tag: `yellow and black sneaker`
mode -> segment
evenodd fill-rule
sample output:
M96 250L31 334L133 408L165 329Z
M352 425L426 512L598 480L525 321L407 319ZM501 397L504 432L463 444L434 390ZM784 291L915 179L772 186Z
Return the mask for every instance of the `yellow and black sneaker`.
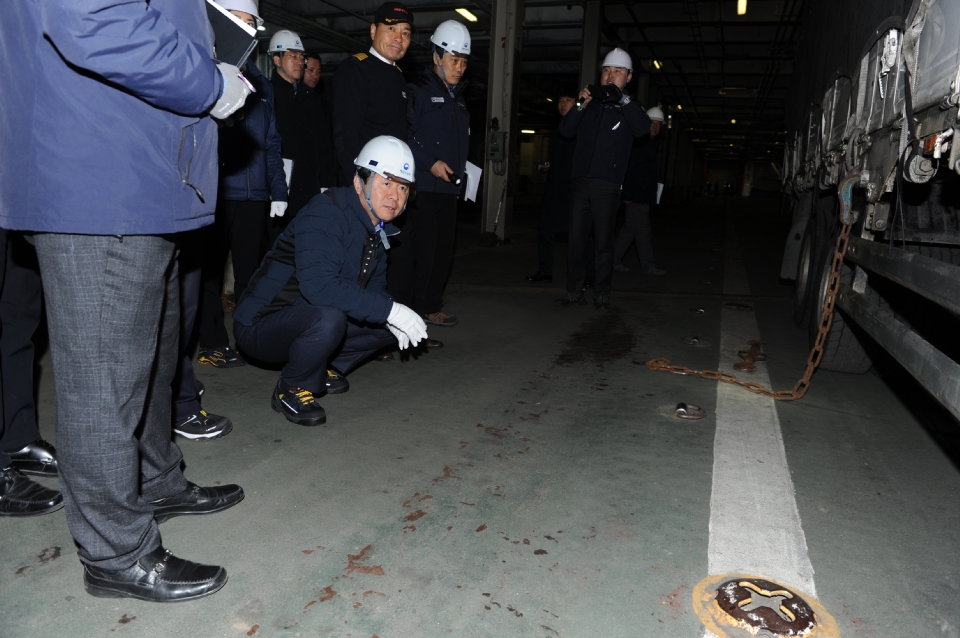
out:
M280 378L272 395L271 405L274 410L282 414L289 421L302 426L316 426L326 422L325 410L316 402L313 392L304 388L293 386L289 386Z
M347 392L349 389L349 383L345 376L332 369L327 369L327 374L325 382L326 390L327 394L338 394Z
M244 366L245 362L236 350L228 346L213 348L200 348L198 358L199 363L204 364L209 364L218 368L231 368Z

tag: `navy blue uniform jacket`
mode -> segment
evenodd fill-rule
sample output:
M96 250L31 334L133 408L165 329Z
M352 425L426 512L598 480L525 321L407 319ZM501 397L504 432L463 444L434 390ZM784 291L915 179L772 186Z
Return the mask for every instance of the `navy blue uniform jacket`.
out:
M380 135L389 135L401 140L406 140L407 87L405 79L399 67L386 63L370 53L358 53L343 60L333 74L333 133L337 158L340 164L340 178L343 184L351 184L355 171L354 160L368 141Z
M425 68L422 76L416 81L408 84L407 121L407 141L415 159L417 191L458 194L462 187L455 182L464 175L468 155L470 122L466 104L463 94L468 81L463 80L449 90L430 65ZM449 183L433 175L429 170L439 160L444 161L454 172Z
M627 171L622 190L622 199L640 204L655 204L658 185L658 152L660 140L659 136L653 137L646 136L635 141L630 157Z
M0 82L3 93L0 121L0 226L8 229L96 235L135 235L177 233L212 223L217 194L217 126L207 114L222 92L223 80L213 60L213 35L203 0L9 0L2 3L4 14L0 24Z
M566 138L576 137L577 143L573 161L572 178L586 177L606 180L621 185L626 171L633 140L649 133L651 121L639 102L632 101L625 105L602 105L595 99L590 101L584 109L572 108L562 120L558 130Z
M354 320L372 323L385 323L392 308L393 300L386 291L386 253L381 242L378 246L370 281L364 288L358 282L365 241L375 234L375 228L352 186L331 189L313 198L290 223L279 237L250 282L233 316L242 325L253 326L264 316L288 306L308 303L317 306L331 306L339 309ZM399 231L387 223L384 228L388 235Z
M277 129L273 86L253 62L248 60L243 70L244 75L254 86L257 92L249 96L240 111L233 116L233 125L219 128L220 189L219 198L225 200L248 201L287 201L287 190L281 152L281 139Z

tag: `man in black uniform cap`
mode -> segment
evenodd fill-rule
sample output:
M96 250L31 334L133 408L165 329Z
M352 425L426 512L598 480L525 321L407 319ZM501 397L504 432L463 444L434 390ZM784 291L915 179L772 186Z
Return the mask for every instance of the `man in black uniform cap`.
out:
M338 67L333 75L334 111L334 142L340 166L340 180L342 184L350 184L355 172L354 160L366 142L380 135L389 135L404 141L407 137L407 110L406 82L396 62L403 58L410 43L414 15L400 2L386 2L378 8L370 28L372 45L367 53L358 53L344 60Z

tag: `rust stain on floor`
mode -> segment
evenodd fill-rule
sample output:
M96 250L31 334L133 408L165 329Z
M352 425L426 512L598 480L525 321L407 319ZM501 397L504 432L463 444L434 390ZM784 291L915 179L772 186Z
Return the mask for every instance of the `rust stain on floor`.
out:
M427 514L426 512L418 509L408 514L404 517L404 521L410 522L418 520Z
M442 475L437 477L433 479L432 483L436 484L444 481L450 479L462 480L462 477L456 476L452 474L453 469L448 466L444 466Z
M384 571L380 565L368 566L359 563L366 560L367 553L372 549L372 545L367 545L357 555L347 554L348 560L348 566L346 570L347 574L354 572L365 574L380 575L384 575Z
M323 595L319 597L318 602L324 602L331 599L339 593L330 586L323 587Z

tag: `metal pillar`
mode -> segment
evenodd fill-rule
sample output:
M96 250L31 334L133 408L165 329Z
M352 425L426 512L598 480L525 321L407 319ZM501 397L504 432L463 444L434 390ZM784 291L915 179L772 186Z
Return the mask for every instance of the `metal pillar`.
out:
M599 78L601 25L602 11L602 0L587 0L584 5L583 39L581 60L580 83L581 88L588 84L596 84Z
M520 135L517 117L520 87L522 25L524 17L524 0L494 0L492 4L490 60L489 67L486 133L486 156L483 178L483 201L482 232L495 232L501 240L505 238L507 222L512 211L513 191L517 186L520 143ZM498 156L495 149L499 146L501 150ZM498 209L501 209L497 223Z

